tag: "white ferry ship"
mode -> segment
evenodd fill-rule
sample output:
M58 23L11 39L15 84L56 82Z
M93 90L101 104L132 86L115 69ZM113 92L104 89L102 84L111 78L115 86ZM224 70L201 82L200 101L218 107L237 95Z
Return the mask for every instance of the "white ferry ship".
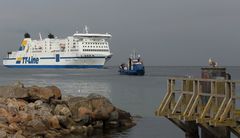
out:
M18 51L8 52L8 56L3 59L3 65L7 67L18 68L102 68L107 61L112 57L109 47L108 39L112 37L109 33L103 34L88 33L87 27L85 27L85 33L80 33L76 32L73 36L70 36L64 39L60 39L56 38L51 34L48 35L48 38L42 39L41 34L39 34L40 40L32 40L29 34L27 33L24 35L25 37L22 41Z

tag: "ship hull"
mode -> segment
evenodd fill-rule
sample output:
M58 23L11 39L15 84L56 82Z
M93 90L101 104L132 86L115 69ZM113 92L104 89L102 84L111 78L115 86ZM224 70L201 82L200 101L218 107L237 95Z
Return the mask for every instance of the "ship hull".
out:
M103 68L103 65L4 65L5 67L12 68Z
M143 76L145 73L145 71L143 70L119 70L120 75L132 75Z
M3 63L5 67L14 68L103 68L106 61L109 57L60 57L58 60L54 57L38 57L38 62L32 62L30 58L29 62L23 60L19 62L15 59L17 58L5 58L3 61Z

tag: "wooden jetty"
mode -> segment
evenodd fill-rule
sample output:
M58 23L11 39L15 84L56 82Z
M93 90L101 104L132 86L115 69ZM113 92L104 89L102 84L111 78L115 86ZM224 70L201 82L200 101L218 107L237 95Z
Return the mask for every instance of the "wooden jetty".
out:
M199 138L200 136L203 138L230 138L230 131L238 137L240 137L240 85L240 81L229 80L230 76L220 72L221 75L214 76L215 73L221 71L225 72L224 68L215 69L217 68L202 68L202 75L207 72L213 75L211 78L215 79L195 78L169 78L167 81L167 92L156 112L155 111L156 116L164 116L175 124L185 132L186 138ZM202 130L200 134L198 130Z

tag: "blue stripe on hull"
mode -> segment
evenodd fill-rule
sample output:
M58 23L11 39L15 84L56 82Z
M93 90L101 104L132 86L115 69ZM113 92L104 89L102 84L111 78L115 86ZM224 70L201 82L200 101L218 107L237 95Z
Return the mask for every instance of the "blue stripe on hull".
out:
M103 68L103 65L4 65L5 67L14 68Z
M92 58L107 58L103 56L98 56L100 57L60 57L60 59L74 59L78 58L79 59ZM41 59L55 59L55 57L38 57ZM3 60L16 60L16 58L3 58Z

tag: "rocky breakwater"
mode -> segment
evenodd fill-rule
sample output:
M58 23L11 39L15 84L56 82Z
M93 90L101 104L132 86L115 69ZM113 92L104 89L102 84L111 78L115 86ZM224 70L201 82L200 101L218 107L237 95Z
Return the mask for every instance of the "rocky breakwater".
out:
M78 97L66 96L63 99L62 97L60 89L54 86L40 87L36 86L26 87L19 82L11 86L0 86L0 137L14 137L18 138L31 137L35 137L39 138L44 137L63 137L70 134L83 135L91 135L95 129L124 128L129 128L135 125L130 113L117 108L106 98L100 95L95 94L91 94L87 97Z

